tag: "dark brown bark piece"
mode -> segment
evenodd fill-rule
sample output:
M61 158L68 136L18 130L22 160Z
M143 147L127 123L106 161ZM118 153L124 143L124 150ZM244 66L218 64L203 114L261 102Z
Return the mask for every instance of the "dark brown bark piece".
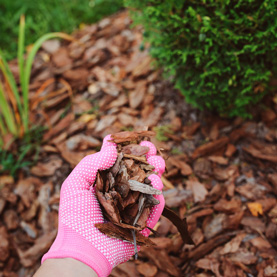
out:
M133 243L133 238L131 233L129 229L126 229L116 225L111 222L107 222L109 223L99 223L95 224L95 227L101 232L110 237L115 238L126 240L132 243ZM136 240L138 245L143 246L154 246L155 244L151 239L144 236L138 232L136 232Z
M155 136L155 132L151 131L139 131L135 132L129 131L124 131L126 132L122 132L114 134L111 135L112 141L118 144L119 143L135 141L139 139L141 137L146 137Z
M177 228L180 233L184 243L190 244L194 244L194 243L188 231L187 222L186 224L186 219L184 219L182 220L177 214L168 208L166 206L163 211L162 215L169 219Z
M136 144L131 144L124 146L122 149L122 153L125 154L129 154L137 156L142 156L146 154L149 150L149 147L143 146Z
M98 199L98 200L104 208L110 220L114 221L112 222L117 222L119 223L121 218L120 217L119 211L117 207L114 202L113 198L112 198L111 194L110 194L106 192L105 195L101 192L97 190L96 191L96 195Z

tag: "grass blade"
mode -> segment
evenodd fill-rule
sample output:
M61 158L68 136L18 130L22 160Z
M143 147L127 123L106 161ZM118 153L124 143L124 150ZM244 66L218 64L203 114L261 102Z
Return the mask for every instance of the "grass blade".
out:
M21 86L23 85L24 79L24 49L25 31L25 17L23 14L20 19L19 31L18 46L18 57L17 55L18 60L20 80Z
M2 85L0 83L0 103L1 111L7 126L9 131L13 134L17 136L17 130L13 114L10 108L9 104L6 99L3 89Z
M16 83L16 82L12 73L7 62L4 57L2 52L0 49L0 69L3 73L8 83L9 84L14 95L16 100L19 112L22 118L23 118L23 109L19 93Z
M73 37L64 33L56 32L52 33L49 33L44 35L37 40L34 44L27 58L25 66L24 76L24 80L22 85L23 101L25 120L25 125L28 125L28 112L29 108L28 97L29 83L31 74L31 70L34 59L37 52L43 43L45 41L54 38L60 38L72 41L75 39Z
M7 130L4 124L1 113L0 115L0 134L5 135L7 132ZM1 142L2 138L0 135L0 145L1 147Z

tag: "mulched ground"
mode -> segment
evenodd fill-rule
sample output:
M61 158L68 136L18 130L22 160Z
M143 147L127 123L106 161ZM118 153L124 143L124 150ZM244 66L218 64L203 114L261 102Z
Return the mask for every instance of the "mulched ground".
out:
M0 194L0 276L31 276L39 266L41 257L49 248L56 235L58 219L59 193L62 182L74 167L83 157L100 149L102 139L105 135L123 130L140 129L146 126L157 132L156 145L161 148L166 159L167 171L163 177L166 205L175 210L182 218L186 217L195 246L184 245L175 227L163 216L155 228L161 236L153 239L158 246L154 248L142 248L137 261L132 260L115 268L110 276L233 276L277 276L276 252L277 248L277 206L276 202L277 188L277 96L272 95L265 99L263 107L255 111L253 120L226 120L207 113L200 112L187 105L170 83L162 79L161 72L153 67L146 46L142 44L142 32L140 28L130 29L131 22L125 11L91 26L87 26L73 34L77 41L69 42L50 41L44 44L35 61L32 76L30 102L32 122L50 128L42 134L44 141L40 150L38 161L33 167L21 169L16 180L6 175L0 176L1 189ZM17 62L11 62L13 72L18 80Z

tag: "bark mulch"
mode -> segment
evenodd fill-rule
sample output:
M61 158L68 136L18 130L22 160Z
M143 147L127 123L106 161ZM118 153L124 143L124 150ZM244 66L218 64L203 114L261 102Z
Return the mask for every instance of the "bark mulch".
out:
M165 203L182 217L186 217L190 233L196 246L183 245L180 235L170 221L162 216L155 229L161 236L151 238L158 246L146 248L142 247L137 261L132 260L115 268L110 276L206 276L277 276L276 252L277 248L277 130L277 94L265 98L263 108L256 109L252 120L233 119L227 120L208 113L198 111L188 106L170 83L162 79L160 70L156 70L148 53L148 46L142 43L142 28L130 29L131 22L126 11L105 19L96 25L87 26L72 35L77 39L72 42L48 41L36 57L32 74L30 100L31 122L48 128L43 134L43 141L37 161L32 167L24 168L19 172L16 180L8 175L0 175L0 276L31 276L40 265L40 258L48 249L56 236L57 230L60 187L63 181L78 162L86 155L97 152L105 135L125 130L140 130L147 126L158 133L153 142L161 149L166 160L167 170L163 177ZM11 62L13 72L18 80L17 62Z

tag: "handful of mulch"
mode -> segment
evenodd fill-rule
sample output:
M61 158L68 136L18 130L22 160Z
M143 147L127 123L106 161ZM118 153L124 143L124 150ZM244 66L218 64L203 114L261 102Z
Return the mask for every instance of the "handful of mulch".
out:
M142 140L150 140L150 136L155 136L154 132L150 131L128 132L128 131L111 135L112 141L117 143L118 157L113 167L109 169L98 172L95 185L96 189L96 195L101 206L104 215L110 222L94 224L100 231L110 237L122 239L134 243L135 251L135 257L137 257L137 244L140 245L150 246L155 244L149 239L138 232L147 227L146 224L152 207L159 204L159 201L152 196L162 194L161 190L154 189L148 177L152 174L155 174L154 167L148 163L145 156L149 149L148 147L139 145ZM189 243L193 243L188 233L187 229L186 222L181 220L175 213L165 208L163 214L173 222L181 233L184 242Z

